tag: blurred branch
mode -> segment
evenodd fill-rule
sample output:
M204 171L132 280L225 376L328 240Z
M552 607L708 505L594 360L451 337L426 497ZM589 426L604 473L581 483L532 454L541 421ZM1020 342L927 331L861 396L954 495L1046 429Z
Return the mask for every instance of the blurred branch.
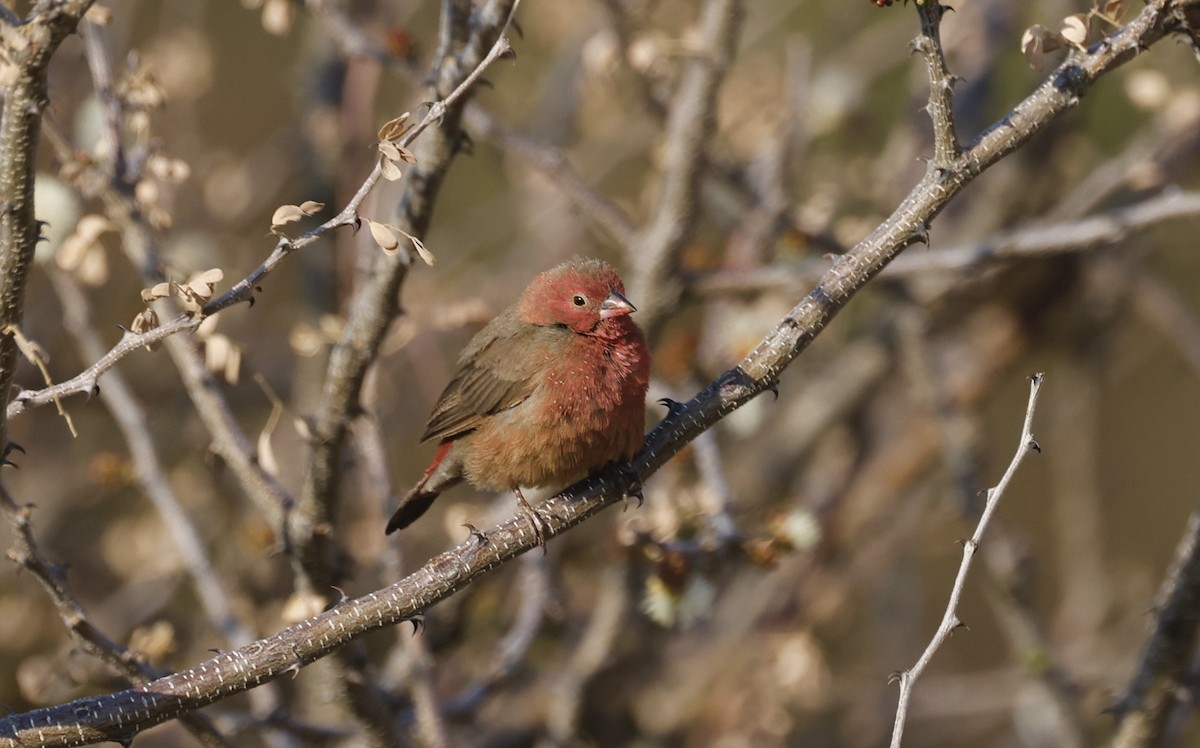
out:
M991 262L1088 250L1117 243L1128 238L1131 234L1153 228L1168 221L1200 218L1200 192L1168 189L1152 197L1100 214L1074 221L1029 227L992 236L974 244L906 256L893 263L885 273L885 277L923 274L930 271L963 271Z
M460 714L472 711L497 687L506 681L524 659L544 621L546 606L549 599L549 568L545 556L538 554L530 554L523 557L519 583L521 596L513 623L498 645L496 656L482 679L470 685L459 695L447 701L443 710L450 714Z
M613 647L622 628L629 605L625 576L619 566L608 566L601 573L596 600L592 606L592 613L577 646L566 662L552 692L545 719L551 745L571 746L580 733L579 713L585 690L589 682L611 657Z
M932 272L963 272L985 267L992 263L1050 256L1063 253L1087 251L1124 241L1134 234L1148 230L1170 221L1200 217L1200 192L1168 189L1152 197L1103 213L1077 220L1030 226L1012 231L1001 232L971 243L899 257L880 273L883 278L925 276ZM688 293L696 296L755 293L776 289L793 288L818 272L817 262L794 265L779 265L746 271L721 271L698 275L688 281Z
M963 625L957 616L958 603L975 553L999 502L1024 458L1032 451L1041 451L1032 434L1032 421L1044 376L1039 373L1030 377L1031 385L1029 399L1018 448L1006 471L995 487L988 490L986 504L972 537L963 543L963 558L952 588L947 606L940 624L930 643L912 669L893 674L900 684L900 693L895 723L891 741L892 748L899 748L902 739L909 702L914 685L941 645L955 629Z
M100 396L125 437L140 485L153 504L192 578L201 605L214 627L235 647L249 644L256 637L236 616L233 603L210 558L196 528L180 504L159 458L157 449L150 435L145 413L119 371L113 371L106 380L106 385ZM51 271L50 278L63 306L63 324L75 338L84 359L95 359L104 353L104 344L90 323L92 316L85 294L74 279L64 272ZM257 689L250 695L258 716L261 720L279 708L278 694L272 689ZM283 744L268 739L273 746Z
M16 541L16 547L8 552L8 558L20 568L28 571L40 582L51 598L70 636L83 651L105 663L132 683L144 685L154 678L162 677L166 671L152 667L138 654L113 641L92 624L85 610L73 593L68 582L65 567L51 562L42 555L34 539L30 518L32 511L32 505L19 506L9 493L7 487L0 483L0 510L8 516ZM215 730L205 715L189 713L179 715L187 729L206 746L225 746L225 741ZM32 738L37 745L38 738L35 734ZM23 739L17 746L28 744Z
M1197 646L1197 636L1200 629L1200 511L1193 511L1154 605L1155 614L1152 630L1139 658L1139 665L1126 693L1114 707L1119 726L1111 744L1115 748L1146 748L1157 745L1174 706L1186 697L1190 665Z
M100 396L125 437L139 482L156 509L192 577L202 606L214 626L236 647L253 642L252 634L235 616L233 606L194 525L181 507L162 465L147 426L146 415L119 371L112 371ZM91 313L85 294L74 279L62 272L51 272L50 278L62 304L64 326L75 338L84 358L97 358L105 349L98 334L90 325Z
M395 502L387 461L387 452L379 422L373 415L377 412L380 367L373 365L363 385L363 405L369 416L356 420L352 440L359 462L359 484L366 503L376 509L372 517L389 510ZM391 657L402 656L406 661L405 680L413 706L415 731L422 748L442 748L451 745L437 700L432 677L433 659L429 651L426 638L417 635L419 626L410 631L402 628L396 632L402 647ZM385 543L383 550L383 577L389 579L401 577L403 568L400 543Z
M1200 324L1195 311L1178 290L1156 275L1144 271L1137 279L1132 289L1132 303L1134 311L1147 323L1157 328L1164 337L1171 341L1191 368L1194 376L1200 377Z
M475 135L492 141L508 154L516 157L552 181L555 186L596 225L621 247L630 247L634 240L636 227L623 210L589 184L573 166L560 148L547 145L504 126L497 117L474 102L466 108L464 122Z
M663 155L658 197L652 216L625 248L632 271L630 293L639 303L639 322L652 340L664 314L675 306L683 287L674 274L676 257L694 230L697 210L699 177L704 161L704 151L715 124L717 91L734 53L742 8L739 0L708 0L702 10L696 37L697 50L688 61L677 91L671 103L661 143Z

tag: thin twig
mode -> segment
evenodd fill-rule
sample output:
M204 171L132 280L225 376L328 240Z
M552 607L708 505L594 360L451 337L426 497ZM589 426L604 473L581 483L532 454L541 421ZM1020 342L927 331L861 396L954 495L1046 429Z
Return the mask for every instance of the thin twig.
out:
M1032 434L1032 422L1044 374L1038 373L1030 377L1030 393L1025 417L1017 450L1005 473L994 488L988 489L986 504L972 537L963 542L963 557L951 591L948 603L938 628L931 641L914 666L909 670L893 674L900 684L900 695L890 748L899 748L902 739L909 702L915 683L943 642L962 624L957 615L958 605L974 555L1000 500L1020 465L1031 451L1041 451Z
M194 330L208 317L238 303L251 301L260 283L278 267L285 258L294 252L313 243L333 229L357 225L357 210L382 176L378 162L351 199L337 215L311 230L294 239L281 238L266 260L234 285L230 290L208 302L199 315L181 314L144 333L133 333L126 330L118 344L79 374L59 384L38 390L20 392L8 405L7 417L18 415L30 408L47 404L68 395L91 392L96 389L101 375L125 356L139 349L147 348L173 335ZM464 96L471 86L465 82L444 99L434 103L421 121L405 134L397 144L406 149L425 130L445 114L446 109ZM509 50L507 39L502 38L491 50L479 68L472 73L471 82L478 80L485 68ZM60 148L60 155L68 159L71 155L70 147Z

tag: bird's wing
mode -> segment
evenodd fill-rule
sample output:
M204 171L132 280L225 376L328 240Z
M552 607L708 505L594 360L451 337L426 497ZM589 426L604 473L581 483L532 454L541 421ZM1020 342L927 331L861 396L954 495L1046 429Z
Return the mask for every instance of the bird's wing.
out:
M426 431L422 439L446 440L461 436L477 428L489 416L515 406L530 397L539 383L539 373L546 364L535 354L530 356L528 341L522 340L529 331L519 331L507 335L494 332L489 325L469 343L460 357L458 370L441 395L429 418Z

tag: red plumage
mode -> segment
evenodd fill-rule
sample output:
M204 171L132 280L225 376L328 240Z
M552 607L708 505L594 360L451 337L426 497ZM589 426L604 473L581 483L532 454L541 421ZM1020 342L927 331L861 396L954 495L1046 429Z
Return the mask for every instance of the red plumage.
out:
M615 268L600 259L578 258L537 275L514 304L478 332L460 354L457 371L432 411L422 440L439 439L440 449L416 486L405 496L386 527L387 534L407 526L424 513L439 494L464 480L481 490L518 490L522 486L564 486L614 461L631 459L642 443L650 361L644 337L629 315L636 309L624 298L624 285Z

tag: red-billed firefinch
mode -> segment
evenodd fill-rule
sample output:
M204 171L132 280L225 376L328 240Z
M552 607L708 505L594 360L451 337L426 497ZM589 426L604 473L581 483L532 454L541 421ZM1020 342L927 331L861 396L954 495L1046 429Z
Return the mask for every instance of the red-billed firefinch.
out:
M422 440L437 439L441 443L435 457L416 486L404 497L385 529L388 534L407 526L424 513L439 494L464 480L481 490L512 490L524 506L520 486L564 486L611 462L632 458L642 442L650 359L644 336L629 315L636 308L625 298L623 282L612 265L597 259L579 258L536 275L519 300L478 332L459 356L458 369L432 411Z

